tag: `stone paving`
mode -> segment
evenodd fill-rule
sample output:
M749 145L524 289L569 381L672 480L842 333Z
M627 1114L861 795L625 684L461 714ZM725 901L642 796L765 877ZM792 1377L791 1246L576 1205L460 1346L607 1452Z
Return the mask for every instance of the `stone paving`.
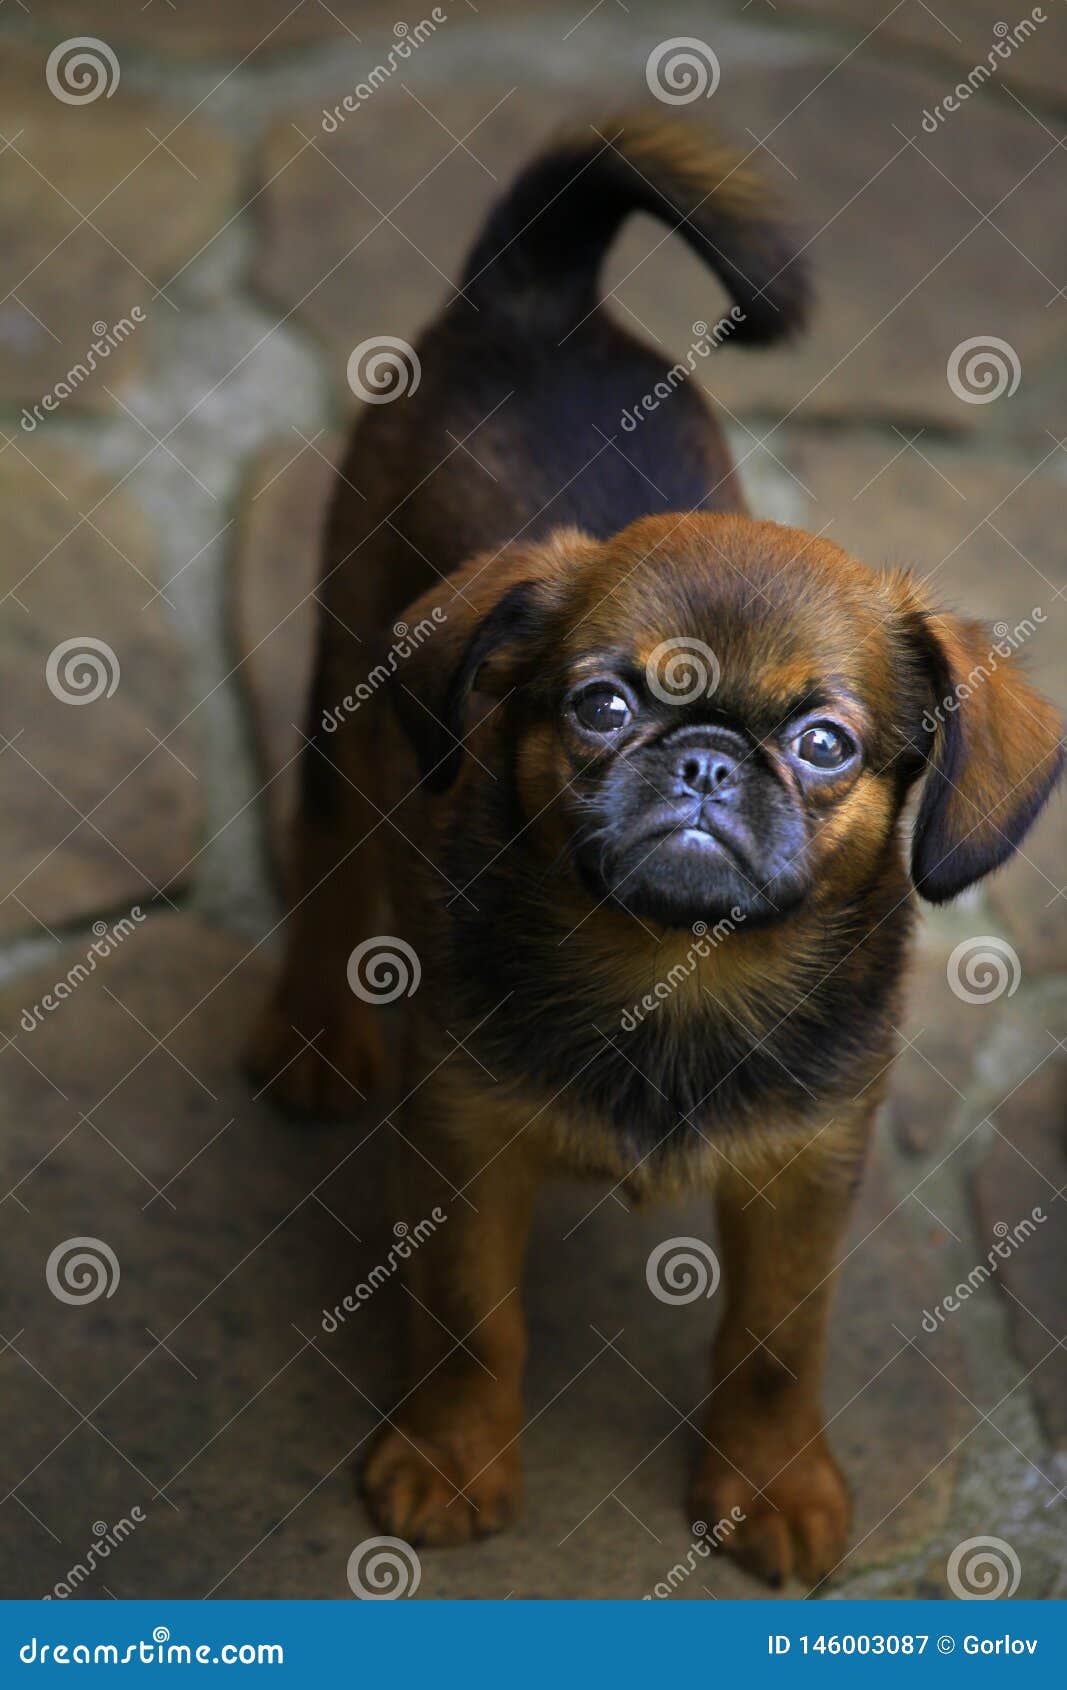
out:
M810 337L783 354L718 352L702 373L725 412L754 509L829 534L871 564L912 562L948 603L1022 632L1035 676L1064 706L1067 238L1062 217L1067 20L1061 0L930 133L921 122L1001 37L999 1L783 0L766 4L463 4L333 133L321 119L397 42L392 3L190 0L177 10L98 0L35 0L0 16L0 218L3 555L0 900L0 1100L5 1124L0 1595L40 1595L62 1584L107 1525L145 1516L77 1590L81 1596L349 1596L347 1557L373 1530L353 1487L353 1467L395 1388L390 1346L405 1295L395 1282L332 1336L321 1318L388 1250L394 1218L381 1203L389 1126L292 1128L248 1092L235 1057L278 955L278 872L309 653L316 539L352 397L344 373L353 345L378 332L410 337L448 292L467 239L506 173L554 123L649 101L645 60L665 37L699 36L722 71L708 114L754 153L802 218L821 301ZM834 1330L826 1407L858 1500L854 1545L832 1594L948 1596L947 1556L975 1535L1003 1539L1019 1596L1065 1595L1067 983L1061 799L1004 873L923 925L893 1089L853 1230ZM570 1186L544 1204L531 1254L528 1505L516 1530L470 1549L423 1553L420 1595L640 1597L685 1558L692 1538L681 1505L707 1356L707 1309L649 1304L643 1266L653 1243L708 1226L702 1209L634 1215ZM610 263L614 308L676 354L722 306L715 284L678 244L644 224L627 233ZM119 68L97 97L77 104L52 92L48 55L71 33L99 35ZM45 1266L57 1244L83 1237L107 1242L110 1292L70 1304L50 1291ZM997 396L947 380L952 353L968 339L1003 342ZM698 1559L678 1598L764 1595L732 1566ZM1040 1210L1032 1236L996 1255L1010 1228ZM951 1313L944 1299L990 1260ZM95 339L109 348L74 382Z

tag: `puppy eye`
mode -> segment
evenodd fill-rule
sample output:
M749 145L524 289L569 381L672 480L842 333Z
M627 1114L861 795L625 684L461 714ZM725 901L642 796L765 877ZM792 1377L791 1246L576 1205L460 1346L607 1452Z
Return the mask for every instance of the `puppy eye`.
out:
M582 728L589 732L606 735L618 732L629 720L632 712L628 700L614 688L606 684L588 687L573 703L574 714Z
M834 770L839 768L853 756L854 746L844 733L827 723L817 723L805 729L794 742L795 753L800 760L819 770Z

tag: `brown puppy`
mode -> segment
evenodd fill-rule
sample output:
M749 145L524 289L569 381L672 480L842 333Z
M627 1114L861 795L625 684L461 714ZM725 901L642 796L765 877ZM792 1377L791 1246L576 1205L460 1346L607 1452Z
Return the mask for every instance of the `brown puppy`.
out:
M988 655L989 633L936 609L907 575L871 573L828 542L747 518L717 424L694 388L597 308L597 266L619 223L634 208L663 216L705 257L735 298L732 339L769 341L797 326L805 299L791 240L758 184L731 156L673 128L636 123L555 147L521 174L473 251L462 292L421 340L418 391L370 409L357 427L330 523L289 946L282 984L258 1037L253 1064L288 1103L316 1113L352 1108L381 1076L382 1046L374 1008L348 985L350 953L377 934L396 934L417 953L423 981L408 1003L403 1214L413 1223L441 1202L449 1217L412 1256L412 1388L366 1464L365 1489L382 1528L417 1541L452 1544L503 1525L518 1504L524 1334L517 1290L532 1198L543 1176L564 1169L620 1184L633 1199L715 1189L727 1299L691 1509L707 1521L744 1515L725 1547L768 1579L824 1576L845 1551L848 1492L823 1437L819 1393L833 1267L888 1063L914 893L946 900L1003 862L1040 808L1061 766L1058 717L1008 662L977 686L954 690ZM897 827L910 790L923 782L908 869ZM408 633L389 646L401 610Z

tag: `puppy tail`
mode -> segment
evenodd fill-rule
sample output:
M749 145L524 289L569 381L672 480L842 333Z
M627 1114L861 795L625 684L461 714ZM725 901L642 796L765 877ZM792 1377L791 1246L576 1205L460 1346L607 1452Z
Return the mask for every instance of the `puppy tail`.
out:
M783 339L804 324L809 288L795 237L760 175L742 162L743 154L680 121L642 116L618 118L562 138L530 161L493 209L468 259L462 291L480 309L521 316L528 325L566 333L593 311L598 301L598 274L604 257L623 220L632 212L646 212L671 225L716 273L741 313L730 339L757 344Z

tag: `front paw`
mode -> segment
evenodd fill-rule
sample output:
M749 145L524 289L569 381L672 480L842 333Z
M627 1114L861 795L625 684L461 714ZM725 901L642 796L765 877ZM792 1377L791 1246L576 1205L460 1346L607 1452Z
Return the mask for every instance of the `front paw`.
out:
M778 1589L795 1575L811 1587L834 1571L846 1553L851 1523L851 1503L848 1487L821 1431L791 1430L788 1424L762 1425L755 1413L739 1423L732 1415L729 1429L708 1425L710 1444L703 1452L691 1492L691 1518L706 1523L708 1539L747 1570Z
M374 1010L363 1003L346 1001L301 1005L294 1010L281 994L264 1008L244 1059L247 1074L286 1113L323 1119L346 1119L359 1115L371 1097L381 1092L386 1072L385 1048Z
M381 1529L414 1545L453 1546L496 1532L511 1522L520 1507L522 1483L517 1441L491 1423L468 1418L453 1431L442 1430L428 1437L401 1426L385 1428L362 1469L362 1485L370 1510Z

